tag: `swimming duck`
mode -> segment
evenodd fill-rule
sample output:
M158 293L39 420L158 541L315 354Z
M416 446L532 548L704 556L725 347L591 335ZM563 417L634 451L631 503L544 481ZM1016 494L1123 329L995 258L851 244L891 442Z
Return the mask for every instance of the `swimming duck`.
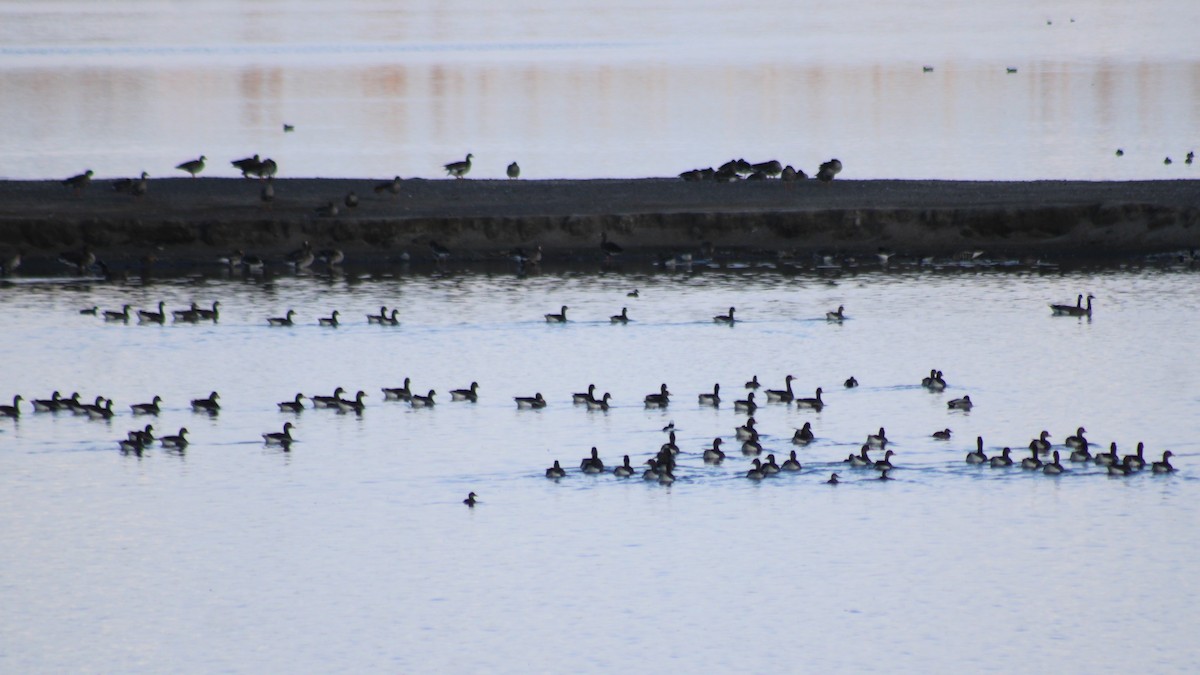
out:
M831 473L830 478L824 483L832 485L836 485L840 482L838 473Z
M867 438L867 446L874 448L883 448L887 445L888 441L884 427L880 427L878 433L874 434L869 434Z
M589 383L587 393L574 393L572 396L573 403L579 404L580 403L586 403L595 400L595 393L596 385Z
M334 310L331 316L327 317L319 317L318 322L319 326L334 327L339 326L339 311Z
M754 375L751 380L745 383L745 388L755 390L759 389L761 385L758 380L757 375Z
M161 437L159 440L162 446L166 448L173 448L180 449L185 448L188 444L186 437L188 430L182 426L177 435L169 435Z
M703 458L706 463L715 464L719 463L725 459L725 453L719 449L724 440L718 437L713 440L712 447L705 450L703 454Z
M1069 436L1065 439L1064 443L1067 447L1074 448L1084 447L1088 444L1084 434L1086 430L1082 426L1077 428L1077 431L1075 435Z
M762 480L766 477L766 473L762 469L762 462L756 458L753 460L754 468L747 471L746 478L753 480Z
M758 433L755 428L756 421L754 417L750 416L747 420L745 424L735 428L735 432L737 440L745 441L757 437Z
M360 389L353 400L339 399L337 402L337 406L340 413L354 413L361 416L365 409L365 405L362 399L367 395Z
M164 312L165 303L160 301L158 305L158 311L145 310L143 309L138 310L138 319L139 323L156 323L161 325L165 323L165 310Z
M1042 468L1044 473L1048 475L1057 475L1065 472L1065 468L1061 465L1060 460L1059 453L1057 450L1053 452L1053 461L1048 463L1044 464Z
M1099 452L1094 455L1093 460L1096 465L1107 466L1121 461L1118 452L1117 444L1112 441L1108 452Z
M1169 473L1175 471L1174 467L1170 464L1169 459L1174 454L1169 450L1163 452L1163 457L1161 461L1152 462L1152 473Z
M544 315L545 321L548 323L567 323L567 314L568 306L564 305L561 308L560 313L548 313Z
M634 469L631 465L629 455L623 455L623 464L614 468L614 475L623 478L632 476L634 473Z
M339 386L335 390L331 396L316 395L309 397L313 402L315 408L336 408L345 390ZM405 388L407 389L408 383L407 378Z
M874 467L877 470L889 470L895 468L889 459L895 454L892 450L886 450L884 458L875 462Z
M627 314L627 308L623 307L620 314L611 316L610 319L610 323L615 324L627 324L630 320Z
M92 306L91 308L87 308L79 310L78 313L81 315L86 315L97 316L99 311L98 306Z
M0 405L0 416L7 417L15 419L19 418L20 414L19 403L24 400L22 396L15 395L11 406L5 405Z
M718 406L720 402L719 391L720 388L719 383L715 383L712 393L702 393L698 395L699 404L706 405Z
M859 384L855 377L851 376L851 377L847 379L844 383L844 388L856 388Z
M774 454L767 454L767 461L762 464L762 470L766 476L773 475L778 473L781 471L781 467L776 462Z
M546 469L545 476L552 479L557 479L565 477L566 473L564 469L560 465L560 461L555 460L552 467Z
M1086 297L1086 306L1057 305L1055 304L1050 305L1052 310L1052 314L1058 316L1071 316L1080 317L1084 316L1091 317L1093 309L1092 305L1093 295L1089 294Z
M1051 445L1048 439L1050 435L1048 431L1043 430L1038 437L1032 441L1033 447L1035 447L1039 453L1044 454L1050 451Z
M839 306L836 311L830 311L825 314L827 321L840 322L844 320L844 306L840 305Z
M407 401L411 399L410 378L406 377L402 387L384 388L381 389L385 396L385 400L402 400Z
M587 404L588 410L592 410L607 411L610 407L611 394L606 392L600 399L593 399L588 401Z
M791 472L801 471L802 467L798 460L796 450L791 450L789 457L781 466L781 469L785 471L793 471Z
M758 406L755 400L755 392L750 392L745 399L735 401L734 406L735 411L745 412L748 414L753 414L756 410Z
M1123 459L1123 463L1127 465L1131 471L1137 471L1143 469L1146 464L1144 457L1144 443L1139 442L1136 448L1135 454L1125 456Z
M213 390L208 398L195 399L191 401L191 406L194 411L215 414L220 410L220 406L217 402L219 396L217 392Z
M538 409L545 408L547 404L542 394L539 392L533 397L513 397L517 404L518 409Z
M472 491L468 494L467 498L462 502L470 508L474 508L477 503L477 494Z
M669 393L666 383L661 384L660 393L646 395L644 399L645 407L650 408L665 408L669 403Z
M798 408L809 408L819 412L823 408L824 403L821 397L823 390L819 386L815 391L815 396L811 398L801 398L795 399L795 403Z
M731 325L735 323L734 313L735 315L735 307L730 306L728 314L717 315L713 317L713 322Z
M1032 456L1022 459L1021 465L1023 469L1037 470L1043 467L1043 463L1038 456L1036 448L1031 442L1030 450Z
M814 435L811 429L811 423L805 422L802 428L796 430L792 439L792 443L798 445L808 445L814 439Z
M471 161L473 158L473 154L468 153L465 159L461 161L450 162L444 165L447 175L452 176L457 179L461 179L471 170Z
M939 440L950 440L952 434L951 429L947 428L942 430L933 432L932 435L933 438Z
M598 449L593 446L589 457L585 457L581 462L580 466L581 470L585 473L595 474L604 472L605 468L603 463L598 456Z
M1003 447L1001 456L994 456L990 458L990 466L993 468L1003 468L1013 466L1013 461L1010 456L1011 450L1009 447Z
M980 435L977 439L977 449L967 454L966 461L969 464L980 464L987 463L988 459L983 450L983 441Z
M131 409L133 415L158 415L160 411L159 405L162 401L161 396L155 395L150 403L131 404Z
M266 445L280 445L285 441L289 441L293 440L290 434L293 424L290 422L285 422L282 432L262 433Z
M961 410L968 411L974 406L968 394L963 396L963 397L949 401L947 404L949 409L954 410Z
M785 389L779 390L768 389L766 393L768 402L774 401L777 402L789 403L796 398L792 390L792 382L795 376L787 375L785 379Z
M434 399L436 392L432 389L425 395L413 394L410 399L410 405L415 408L420 407L433 407L435 403Z
M290 326L294 325L293 318L295 314L295 310L289 309L284 317L273 317L267 319L269 326Z
M306 397L301 393L297 393L294 400L276 403L281 412L300 412L304 410L304 406L301 400Z
M477 390L478 388L478 382L472 382L468 388L464 389L456 389L451 391L452 401L464 401L477 402L478 398Z

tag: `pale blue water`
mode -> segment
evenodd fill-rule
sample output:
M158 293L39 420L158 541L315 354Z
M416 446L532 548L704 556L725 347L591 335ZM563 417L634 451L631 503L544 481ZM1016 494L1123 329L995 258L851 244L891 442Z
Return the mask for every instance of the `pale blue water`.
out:
M204 175L237 176L229 161L257 153L277 159L282 177L439 177L442 165L474 153L473 178L502 178L509 162L520 161L524 178L662 177L742 156L756 162L774 158L811 172L825 159L840 157L846 178L1036 179L1143 179L1195 177L1182 157L1196 148L1200 119L1200 48L1192 29L1200 23L1200 4L1187 0L1116 3L1030 0L987 4L928 0L828 2L777 0L732 8L728 2L669 0L651 3L510 1L482 6L472 2L177 2L161 0L9 2L0 5L0 178L63 178L91 168L100 176L183 176L174 166L204 153L211 161Z
M1200 380L1194 355L1194 269L874 268L855 271L705 268L691 274L632 269L601 275L554 270L521 278L506 270L408 271L256 280L196 278L113 285L19 278L1 288L3 397L45 398L54 390L112 397L119 415L109 423L29 411L0 425L0 669L6 672L585 671L942 671L1181 672L1200 656L1190 632L1198 599L1190 568L1198 553L1195 413ZM1058 444L1079 425L1100 448L1115 440L1124 454L1143 440L1150 459L1172 449L1178 473L1111 478L1093 465L1072 465L1065 476L967 466L962 459L980 434L990 455L1006 444L1019 453L1044 428ZM755 413L767 451L786 458L793 428L811 421L819 439L799 452L804 471L752 483L732 432L746 417L731 408L755 373L770 388L792 373L801 396L821 385L828 406L819 413L771 403ZM673 487L578 473L575 468L593 444L608 465L653 456L673 420L683 452ZM221 300L219 325L113 326L76 312L81 307L153 306L161 299L170 308ZM121 455L115 441L147 422L126 407L156 394L165 399L156 430L190 429L193 443L182 455L155 448L138 457ZM273 404L297 393L328 394L338 386L370 395L362 418L324 410L282 415ZM883 425L899 468L887 484L839 462ZM433 410L380 400L380 387L401 384L440 392ZM1068 302L1081 291L1098 297L1094 320L1051 317L1047 302ZM591 381L614 396L610 412L589 412L569 401ZM262 445L260 436L292 420L298 441L288 453ZM187 401L219 390L223 409L216 419L190 412ZM364 317L382 304L400 308L401 327L368 326ZM722 467L706 466L699 453L718 435L732 452ZM666 382L675 396L667 411L645 410L640 400ZM951 388L935 395L918 384L931 367L944 370ZM551 402L541 411L517 411L512 398L539 392ZM479 381L479 403L450 402L448 391ZM264 319L296 308L301 326L269 329ZM719 381L726 403L715 410L696 401ZM978 405L968 414L948 411L946 401L967 393ZM730 329L710 321L732 304L744 320ZM569 304L570 324L548 326L541 316ZM541 474L557 458L572 472L556 484ZM335 330L314 325L334 308L347 323ZM840 303L850 318L837 325L822 317ZM625 327L607 322L624 305L634 321ZM459 503L470 490L481 496L474 511ZM945 426L954 430L949 443L928 437ZM835 488L822 483L833 470L847 481Z

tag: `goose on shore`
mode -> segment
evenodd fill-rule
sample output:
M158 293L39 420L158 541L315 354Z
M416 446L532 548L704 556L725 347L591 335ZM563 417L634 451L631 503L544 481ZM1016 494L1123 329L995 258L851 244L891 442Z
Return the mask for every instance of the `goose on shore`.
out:
M219 395L216 391L212 391L209 397L205 398L195 399L190 402L193 411L214 414L220 410L220 406L218 402Z
M713 320L715 323L732 325L736 322L735 317L735 309L737 308L731 306L726 314L714 315Z
M548 313L544 315L545 321L548 323L567 323L567 314L568 306L564 305L561 308L559 313Z
M293 318L295 314L295 310L289 309L284 317L273 317L267 319L269 326L290 326L294 325Z
M470 171L472 164L473 154L467 153L465 160L448 163L444 165L447 175L452 176L457 179L461 179Z
M290 422L285 422L283 426L282 432L274 432L261 434L266 445L281 445L285 442L293 440L290 433L294 425Z
M377 194L385 192L389 192L393 194L399 194L401 189L402 179L398 174L390 181L382 182L375 185L373 191Z
M546 477L552 479L557 479L565 477L566 474L565 470L561 466L559 460L554 460L552 467L546 468L545 475Z
M519 178L520 174L520 168L517 162L515 161L508 165L506 172L507 177L514 180Z
M715 383L711 393L700 393L698 396L698 400L699 404L704 405L718 406L720 402L720 398L719 393L720 387L719 383Z
M250 178L259 172L262 162L257 153L250 157L231 161L231 165L242 173L242 178Z
M94 172L90 168L83 173L72 176L61 181L62 186L71 188L75 194L80 194L82 190L90 184Z
M314 208L314 210L318 217L329 218L338 216L340 212L340 209L334 201L330 200Z
M1163 452L1162 460L1160 461L1153 462L1152 467L1152 473L1169 473L1175 471L1174 467L1170 464L1169 459L1174 454L1169 450Z
M540 391L532 397L513 397L519 409L538 409L545 408L547 403Z
M811 443L814 438L810 422L805 422L802 428L796 430L792 438L792 443L798 445L807 445Z
M150 403L131 404L131 409L133 415L158 415L160 411L160 404L162 400L160 396L155 395Z
M339 327L339 311L334 310L330 317L319 317L318 322L319 326L334 327Z
M478 390L478 383L473 381L468 388L451 390L451 401L464 401L477 402L478 398L477 390Z
M795 403L798 408L807 408L815 410L819 412L823 407L825 405L821 397L823 392L821 387L816 388L814 397L810 398L799 398L795 400Z
M413 394L410 399L410 405L415 408L418 407L433 407L435 403L434 399L436 392L432 389L425 395Z
M827 321L838 322L843 321L845 317L844 312L844 306L840 305L839 306L836 311L827 311L825 316Z
M130 194L136 197L142 196L147 192L149 174L143 170L139 178L125 178L114 181L112 184L113 191L126 194Z
M76 273L81 275L89 271L92 266L96 264L97 260L96 256L86 244L80 250L74 251L65 251L60 253L57 259L59 262L75 269Z
M202 155L199 158L183 162L175 167L176 169L184 171L190 174L193 178L205 169L206 156Z
M777 389L768 389L766 392L768 402L776 402L789 403L796 399L792 389L792 383L795 378L790 374L785 377L785 388L781 390Z
M627 308L623 307L620 314L610 316L610 322L613 324L627 324L630 320L627 313Z
M998 456L992 456L989 461L991 468L1003 468L1013 466L1013 461L1011 458L1011 449L1005 446L1002 450L1002 454Z
M831 181L842 169L842 164L839 159L834 158L821 164L818 171L817 176L818 180L827 183Z

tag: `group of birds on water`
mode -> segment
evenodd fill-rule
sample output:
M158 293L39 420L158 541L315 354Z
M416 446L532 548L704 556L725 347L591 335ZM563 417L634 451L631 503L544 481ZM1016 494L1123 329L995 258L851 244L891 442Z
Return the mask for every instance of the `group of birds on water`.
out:
M710 167L685 171L679 174L680 179L690 182L712 181L719 182L734 182L742 180L757 180L778 179L784 182L791 182L805 180L809 177L802 169L797 169L790 165L785 166L776 159L752 164L743 158L729 160L715 169ZM835 158L820 164L814 178L825 183L831 182L842 170L842 162Z

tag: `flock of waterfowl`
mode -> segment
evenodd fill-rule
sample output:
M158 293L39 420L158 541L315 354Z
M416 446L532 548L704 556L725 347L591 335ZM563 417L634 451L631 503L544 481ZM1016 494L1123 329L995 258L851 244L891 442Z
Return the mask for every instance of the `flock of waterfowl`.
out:
M796 169L790 164L785 166L777 160L770 160L753 164L740 158L727 161L715 169L711 167L700 169L693 169L680 173L679 177L688 182L712 181L719 182L734 182L742 180L757 180L778 179L784 182L805 181L809 176L801 169ZM829 183L842 169L842 162L835 158L820 164L814 178L822 182Z

